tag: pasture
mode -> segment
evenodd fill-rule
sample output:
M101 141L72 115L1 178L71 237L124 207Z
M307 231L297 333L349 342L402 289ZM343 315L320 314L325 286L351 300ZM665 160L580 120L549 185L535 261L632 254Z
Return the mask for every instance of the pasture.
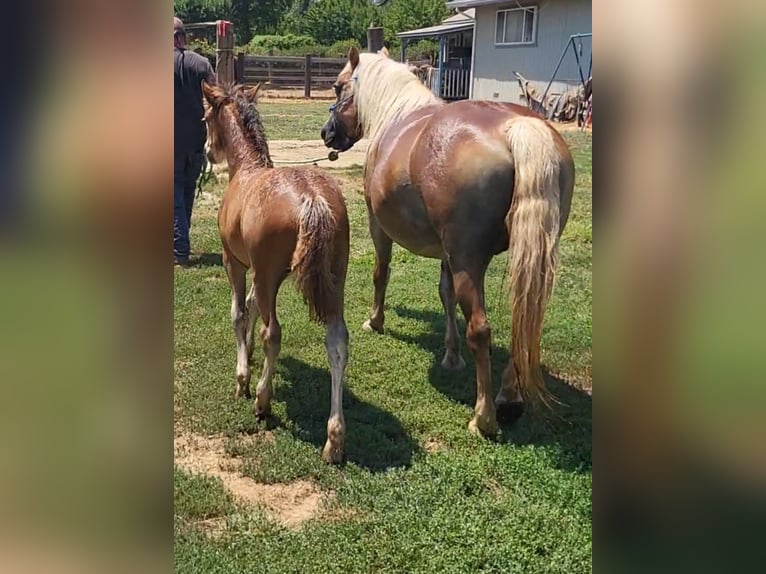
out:
M592 313L591 134L566 132L578 169L572 215L562 240L559 271L543 334L543 358L548 386L565 405L543 418L532 414L503 429L495 441L482 440L467 433L476 391L473 359L463 343L461 353L468 366L460 372L447 372L438 365L443 352L444 318L438 292L439 262L417 257L395 245L387 300L386 333L380 336L360 329L372 306L374 249L368 233L360 167L333 171L343 182L351 225L351 252L346 295L346 319L350 333L349 359L344 397L348 464L338 469L320 461L330 403L330 381L322 328L309 322L307 308L288 280L280 292L278 311L284 335L274 383L273 419L258 423L249 400L235 400L235 345L230 319L230 288L221 264L215 200L224 189L221 184L206 188L212 195L196 205L192 227L192 268L175 270L175 434L174 509L175 565L176 572L225 573L520 572L572 573L591 572L591 349ZM326 116L327 102L287 103L265 101L261 105L267 135L275 139L314 139ZM506 255L495 258L487 275L486 297L493 334L492 366L495 393L508 356L510 312L503 279ZM253 385L257 379L263 352L256 346ZM460 317L459 326L462 337L466 324Z

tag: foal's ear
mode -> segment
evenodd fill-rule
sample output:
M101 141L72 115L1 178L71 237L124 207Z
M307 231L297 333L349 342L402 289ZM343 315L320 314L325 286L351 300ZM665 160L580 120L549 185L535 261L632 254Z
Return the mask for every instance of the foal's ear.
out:
M352 71L358 66L360 57L358 48L356 46L352 46L349 51L348 56L349 63L351 64Z
M385 57L390 58L390 56L389 52L385 46L384 46L377 52L381 55Z
M216 85L211 85L203 80L202 87L203 94L208 103L213 107L219 107L224 103L227 98L227 95L221 87Z
M253 103L257 103L258 95L262 87L262 83L257 83L256 85L249 88L245 90L245 94L248 100Z

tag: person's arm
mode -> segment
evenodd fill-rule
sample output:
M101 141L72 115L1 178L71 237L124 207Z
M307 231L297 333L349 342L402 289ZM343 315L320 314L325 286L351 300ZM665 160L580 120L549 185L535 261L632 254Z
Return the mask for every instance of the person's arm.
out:
M205 79L208 84L213 85L217 85L217 78L212 66L206 58L207 65L207 69Z

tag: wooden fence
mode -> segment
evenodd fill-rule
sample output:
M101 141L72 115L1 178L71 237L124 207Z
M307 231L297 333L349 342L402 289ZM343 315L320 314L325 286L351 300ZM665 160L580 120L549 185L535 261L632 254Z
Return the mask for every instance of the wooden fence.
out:
M237 55L236 68L236 80L241 83L248 84L262 83L265 87L278 88L285 88L304 87L304 97L311 97L311 88L330 88L347 62L346 58L327 58L308 55L304 56L272 56L252 55L241 53Z

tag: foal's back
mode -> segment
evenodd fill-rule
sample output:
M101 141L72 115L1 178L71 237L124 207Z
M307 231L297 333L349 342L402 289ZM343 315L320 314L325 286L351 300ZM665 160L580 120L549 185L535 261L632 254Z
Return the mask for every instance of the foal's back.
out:
M219 226L226 245L241 262L250 265L255 259L289 269L300 231L300 216L302 207L308 202L316 202L326 205L338 227L337 234L348 237L348 224L345 204L340 186L333 177L317 168L264 168L252 170L242 170L236 173L224 194L219 214Z

